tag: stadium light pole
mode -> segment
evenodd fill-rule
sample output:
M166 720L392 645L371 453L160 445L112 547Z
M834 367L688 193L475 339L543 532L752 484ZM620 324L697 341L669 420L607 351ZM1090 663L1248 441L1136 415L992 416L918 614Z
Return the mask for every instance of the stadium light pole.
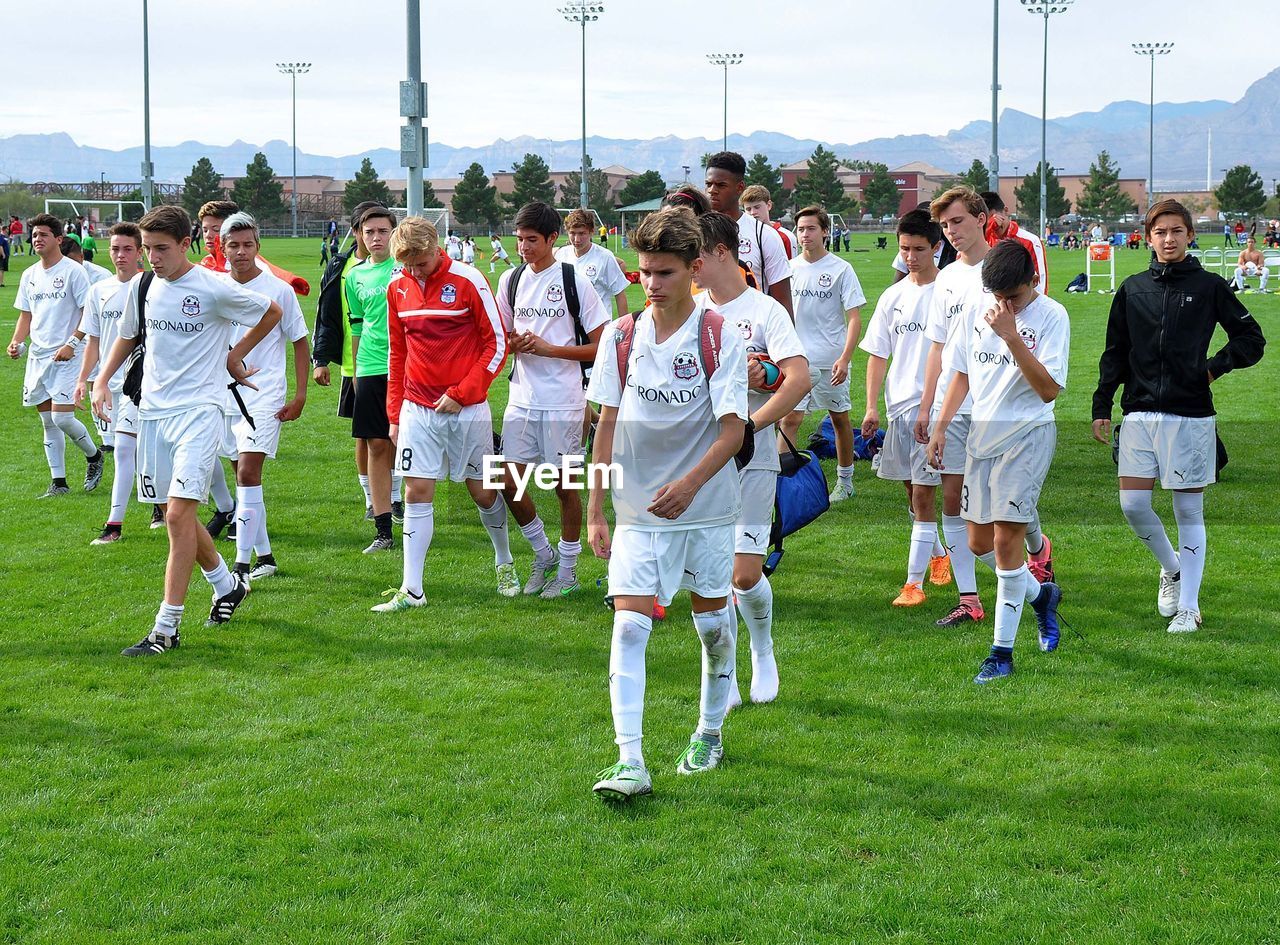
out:
M276 63L278 69L281 73L290 75L292 84L292 177L291 200L291 234L294 239L298 237L298 228L297 159L296 134L296 75L308 73L312 63L289 63Z
M1048 64L1047 51L1049 18L1054 14L1065 12L1075 0L1055 0L1049 4L1036 0L1020 0L1024 8L1029 12L1043 17L1043 63L1042 86L1042 140L1041 159L1039 168L1040 182L1040 208L1039 233L1043 237L1046 225L1047 176L1047 68Z
M154 195L154 170L151 159L150 109L149 88L149 20L147 0L143 0L142 6L143 16L143 71L144 93L143 97L144 127L144 153L142 165L143 186L142 191L144 209L149 212L152 208Z
M588 191L588 166L586 120L586 96L587 92L586 71L586 26L588 22L595 22L604 11L604 5L597 3L588 3L583 0L574 0L566 6L556 9L566 21L579 24L581 31L581 49L582 91L581 104L582 146L581 177L579 191L580 207L585 210L589 206Z
M723 141L722 150L727 150L727 107L728 103L727 92L728 66L740 64L743 60L745 54L739 53L717 53L715 54L707 54L708 61L723 68L724 72L724 108Z
M1154 70L1156 57L1169 54L1175 45L1172 41L1161 43L1131 43L1133 53L1150 58L1150 96L1149 119L1149 162L1147 186L1147 210L1151 208L1153 202L1154 180Z
M989 190L999 193L998 110L998 94L1000 90L998 75L998 50L999 0L993 0L993 32L992 77L991 91L992 95L992 142L989 169Z

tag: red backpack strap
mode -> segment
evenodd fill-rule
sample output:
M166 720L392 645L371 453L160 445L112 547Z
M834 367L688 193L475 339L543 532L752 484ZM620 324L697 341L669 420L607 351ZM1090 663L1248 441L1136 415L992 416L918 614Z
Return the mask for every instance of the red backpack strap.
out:
M724 321L722 316L709 308L704 308L700 316L699 325L700 355L704 374L709 382L716 370L720 365L720 355L721 337Z
M615 354L616 354L620 396L625 391L629 366L629 358L634 340L635 326L635 316L629 313L616 321L613 327L616 332Z

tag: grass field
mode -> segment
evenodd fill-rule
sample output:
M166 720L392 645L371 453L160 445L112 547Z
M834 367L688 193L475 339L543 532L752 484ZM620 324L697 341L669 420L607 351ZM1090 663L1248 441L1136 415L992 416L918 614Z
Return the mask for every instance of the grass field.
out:
M1062 610L1088 642L1066 633L1058 654L1040 655L1024 618L1014 678L986 689L969 682L991 642L990 619L961 633L932 626L954 591L934 588L923 611L895 612L909 542L901 488L857 468L858 495L794 538L774 583L782 695L775 705L737 709L725 724L726 765L703 778L676 778L673 761L697 719L698 644L681 600L650 643L645 744L657 795L619 812L590 796L594 773L615 760L606 679L611 620L594 585L606 568L587 553L581 567L586 593L556 604L494 595L491 549L461 488L440 497L423 610L378 620L367 608L400 579L400 553L370 558L347 426L334 416L337 388L315 389L264 480L280 575L261 584L226 629L202 629L207 585L194 581L180 650L158 660L125 660L116 654L149 630L159 598L166 541L132 505L122 544L90 548L108 506L108 489L35 504L48 481L35 412L20 409L21 363L1 369L0 487L0 941L29 943L650 942L1280 942L1280 796L1277 792L1280 531L1275 474L1280 358L1214 385L1232 463L1206 502L1211 549L1202 601L1204 632L1174 639L1155 612L1156 565L1123 524L1109 452L1089 439L1088 410L1110 297L1064 296L1074 327L1069 387L1059 402L1058 450L1041 509L1066 597ZM268 240L265 254L319 283L316 241ZM850 253L871 303L889 282L889 251ZM1084 266L1083 253L1049 252L1056 293ZM1280 297L1245 297L1274 344ZM15 269L0 296L6 342L14 320ZM1124 274L1145 264L1144 253L1120 252ZM523 577L531 558L517 532L512 540ZM853 370L855 412L861 410L862 357ZM1157 508L1172 523L1168 496L1158 493ZM82 461L68 449L73 486ZM995 579L978 575L989 602Z

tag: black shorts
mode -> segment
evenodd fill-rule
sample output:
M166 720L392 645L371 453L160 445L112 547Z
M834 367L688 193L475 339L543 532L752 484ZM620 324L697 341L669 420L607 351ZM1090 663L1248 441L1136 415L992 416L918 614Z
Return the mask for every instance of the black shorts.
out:
M352 419L352 437L363 439L389 439L389 422L386 410L387 388L387 375L375 375L358 378L355 387L354 407Z
M354 416L355 394L352 376L342 375L341 378L339 398L337 412L337 417L350 419Z

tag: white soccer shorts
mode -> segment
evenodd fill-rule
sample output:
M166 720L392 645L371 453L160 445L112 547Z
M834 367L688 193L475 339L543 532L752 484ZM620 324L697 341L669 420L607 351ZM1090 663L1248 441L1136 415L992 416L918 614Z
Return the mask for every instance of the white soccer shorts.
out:
M846 412L851 408L850 383L849 376L841 385L834 385L831 380L832 372L828 369L821 369L810 366L811 391L797 404L796 411L819 411Z
M735 554L767 555L776 494L777 472L772 470L750 469L740 471L741 509L735 527Z
M108 432L128 434L137 437L140 428L137 405L121 391L111 391L112 400L109 412L110 418L107 425Z
M682 588L706 598L721 598L730 595L733 564L735 527L731 522L688 529L652 531L621 525L613 532L608 571L610 595L654 596L666 607Z
M508 405L504 413L502 428L502 443L503 455L508 461L522 463L551 463L559 465L564 457L579 458L583 457L582 434L584 407L575 407L564 409L541 409L512 405Z
M234 418L233 429L237 454L250 453L260 453L274 460L279 444L283 423L275 417L273 412L266 415L254 417L254 426L250 427L249 423L244 417Z
M1135 412L1125 416L1120 427L1118 469L1118 476L1159 480L1165 490L1180 490L1201 488L1216 482L1216 425L1214 417L1187 417L1157 412Z
M936 486L941 482L941 472L926 464L925 445L917 442L914 435L914 427L917 411L913 409L899 417L890 419L879 455L880 459L877 474L879 478L892 481L910 481L913 485ZM958 431L958 435L967 435L967 418L957 417L955 423L962 423L964 430ZM950 444L943 448L947 453L953 448ZM964 456L964 446L960 444L960 455Z
M226 427L224 415L220 407L203 405L176 416L141 420L137 455L137 492L140 502L161 505L172 498L185 498L203 502L208 494Z
M488 402L465 406L456 414L443 413L406 400L401 407L398 438L395 448L395 470L404 477L438 480L448 478L455 482L484 479L484 457L493 453L492 421Z
M961 497L961 516L967 521L979 524L989 524L997 521L1027 523L1035 517L1041 491L1050 468L1056 445L1056 424L1049 422L1034 428L1000 455L988 458L968 457Z
M45 356L38 356L28 352L24 375L23 406L30 407L49 401L56 405L70 405L74 403L73 397L83 354L82 348L69 361L59 362L55 361L52 354Z

